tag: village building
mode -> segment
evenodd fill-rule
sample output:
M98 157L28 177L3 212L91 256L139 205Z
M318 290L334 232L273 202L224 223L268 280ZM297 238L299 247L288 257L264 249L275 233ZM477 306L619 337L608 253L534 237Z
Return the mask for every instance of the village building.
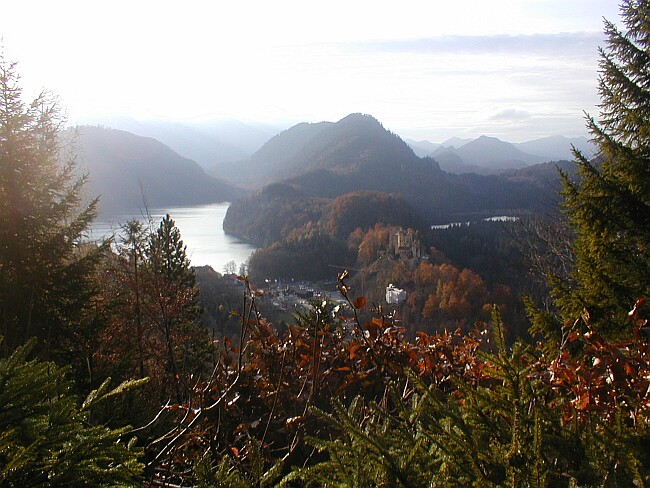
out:
M422 255L422 249L420 236L418 232L410 228L406 230L399 228L389 236L388 255L399 259L409 260L421 259Z
M406 291L402 289L396 288L393 284L389 284L386 290L386 302L389 304L398 304L406 300Z

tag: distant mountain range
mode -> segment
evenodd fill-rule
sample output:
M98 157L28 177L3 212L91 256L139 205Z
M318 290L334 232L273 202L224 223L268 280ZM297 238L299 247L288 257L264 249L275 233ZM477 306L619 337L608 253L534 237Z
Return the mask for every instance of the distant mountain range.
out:
M91 124L127 131L137 135L154 138L184 157L194 160L211 174L230 180L237 180L253 188L268 183L267 177L272 176L275 180L284 170L285 176L293 172L298 161L304 161L304 155L300 155L309 139L334 123L328 122L298 124L288 129L279 126L228 119L175 121L150 119L142 120L126 117L115 117L93 120ZM509 143L493 137L482 136L476 139L451 138L441 143L426 141L405 140L418 157L433 157L444 171L459 174L473 172L480 174L497 174L507 169L514 169L549 161L572 160L572 146L589 155L595 154L595 147L584 137L569 138L561 136L553 136L520 143ZM264 168L263 172L249 175L239 175L240 163L251 158L257 160ZM290 137L295 148L293 155L283 147L288 144Z
M573 160L572 146L589 156L593 156L597 152L595 147L586 137L568 138L561 136L555 136L533 140L522 143L509 143L493 137L482 136L476 139L466 139L452 138L440 144L436 144L425 141L407 141L417 155L421 157L429 156L435 159L443 170L458 174L474 172L480 174L497 174L509 169L515 169L550 161Z
M189 205L229 201L241 195L241 191L224 181L210 176L195 162L181 156L171 149L155 139L135 135L125 131L89 126L78 127L74 145L80 165L80 169L89 175L89 181L84 190L90 198L100 195L100 213L107 214L148 206L152 208L166 206Z
M92 120L88 125L101 126L130 132L136 135L153 138L161 142L182 156L193 160L205 169L217 164L241 160L249 157L284 127L267 125L260 123L249 123L236 120L191 120L187 121L149 120L139 120L127 117L115 117Z
M89 195L101 194L101 209L106 213L147 205L152 207L230 201L247 195L242 186L254 191L274 182L282 182L310 198L333 198L357 191L376 191L400 195L429 222L465 215L491 215L516 211L538 211L548 197L542 198L540 194L558 191L555 164L539 165L542 161L568 159L571 143L588 154L595 152L585 139L547 138L516 145L485 136L472 140L453 138L438 145L424 141L408 144L370 115L352 114L336 122L302 123L276 134L251 155L232 162L212 166L209 175L187 155L211 147L216 152L215 143L198 128L172 124L146 124L146 130L161 133L168 140L176 139L176 147L187 146L183 154L154 139L119 130L96 126L84 126L79 129L78 146L83 168L90 174ZM250 129L241 125L239 148L248 147L231 153L232 157L240 156L259 144L263 137L259 132L245 145ZM234 137L236 124L230 124L230 135ZM432 156L418 157L414 149L421 155L424 150ZM207 137L200 142L200 133Z
M309 198L333 198L357 191L375 191L398 194L429 223L468 216L509 214L515 212L543 211L549 200L543 196L549 189L539 176L519 173L501 176L470 174L457 175L444 172L434 158L419 158L408 145L396 135L388 131L370 115L352 114L335 123L301 124L278 134L250 158L239 163L220 175L237 183L259 188L273 182L282 182ZM263 191L249 196L241 204L251 211L268 204L268 195ZM498 146L500 141L478 139L476 147L486 142ZM470 145L466 154L479 154L479 149ZM231 232L237 233L236 223L231 220ZM237 202L230 206L242 216ZM549 172L558 179L553 167L542 173ZM521 152L515 149L512 153L517 155Z
M247 160L227 165L221 165L210 169L211 174L227 179L235 183L255 188L261 187L272 182L309 175L318 172L326 171L341 175L356 172L363 168L376 170L381 166L398 164L405 159L412 160L418 159L407 145L397 136L385 130L377 120L368 115L352 114L335 123L325 122L314 124L299 124L275 136Z
M209 173L248 187L260 187L273 181L280 180L298 171L305 158L302 154L309 145L313 138L335 124L330 122L312 123L300 123L274 136L248 159L214 166L208 169Z

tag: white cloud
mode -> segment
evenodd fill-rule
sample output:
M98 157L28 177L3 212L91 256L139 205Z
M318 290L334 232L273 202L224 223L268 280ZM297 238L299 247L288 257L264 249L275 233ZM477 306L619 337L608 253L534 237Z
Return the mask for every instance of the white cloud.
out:
M518 121L528 119L531 117L531 114L527 111L514 108L510 108L508 109L502 110L496 113L490 117L490 120L497 121Z

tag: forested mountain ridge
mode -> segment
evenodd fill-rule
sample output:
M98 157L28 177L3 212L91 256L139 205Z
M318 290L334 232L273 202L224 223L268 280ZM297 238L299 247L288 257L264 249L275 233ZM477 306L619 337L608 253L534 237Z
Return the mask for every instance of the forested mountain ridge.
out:
M259 187L282 178L291 172L297 163L295 161L299 152L318 134L332 125L331 121L312 124L308 123L301 123L283 131L273 137L248 159L226 164L215 165L210 170L210 174L250 187Z
M107 214L148 205L153 207L197 204L228 201L241 194L236 188L227 182L211 177L195 162L181 156L157 140L123 131L93 126L82 126L74 132L68 132L68 136L73 138L73 149L77 154L81 170L88 173L90 179L85 192L90 196L100 195L100 211Z
M76 176L77 159L62 147L60 110L46 95L24 104L14 64L0 59L0 430L0 486L27 488L49 486L264 486L297 487L366 486L519 488L594 487L621 488L650 486L650 335L650 214L648 153L650 146L650 65L641 61L649 58L650 2L622 1L623 28L605 20L607 45L600 53L601 119L588 117L587 125L600 150L596 160L576 153L574 172L562 172L562 203L569 225L553 216L550 228L524 227L529 264L549 282L541 294L528 300L529 336L522 336L508 324L509 287L491 287L475 272L452 265L438 249L425 256L419 231L372 223L410 209L399 195L365 191L342 195L327 203L285 182L265 187L256 200L298 202L311 197L320 207L320 217L288 232L284 244L262 250L276 268L232 280L207 268L193 269L179 229L167 214L156 229L135 219L126 223L114 240L90 244L83 237L96 215L97 199L84 206L80 194L86 178ZM337 297L288 280L271 286L271 278L297 263L313 274L333 274L331 269L354 265L336 276ZM489 257L485 233L456 226L448 250ZM292 321L271 320L262 313L262 300L293 310ZM402 282L409 295L392 300L384 284ZM533 178L526 168L510 178ZM542 176L553 169L550 164L537 169ZM363 287L374 274L374 288Z
M557 196L561 189L561 184L560 171L565 173L573 177L575 174L575 167L573 161L563 160L558 161L553 161L529 166L524 168L507 170L501 175L511 181L527 182L539 188L547 195L551 195L554 201L558 200Z
M418 158L393 168L388 165L380 166L376 169L367 168L346 173L330 170L313 171L284 181L299 188L308 195L331 198L351 192L365 190L399 194L410 204L421 213L422 218L432 223L441 223L470 216L489 216L522 212L547 211L546 205L542 203L540 188L530 181L513 179L492 175L465 174L461 175L450 174L440 170L436 161L430 158L422 159Z
M541 211L546 204L539 187L529 180L472 174L456 175L443 172L434 159L417 157L409 146L396 135L387 130L370 115L352 114L334 124L297 126L276 137L247 162L241 164L240 173L253 173L258 179L263 175L271 181L280 179L309 198L332 198L358 191L375 191L399 195L421 214L423 221L442 223L473 215L491 216L505 213ZM235 229L233 212L243 218L242 206L247 206L249 212L258 212L267 204L255 201L263 192L235 203L230 207L229 229ZM300 205L300 201L295 199L294 204ZM302 141L303 146L295 146Z
M310 197L292 185L285 183L274 183L232 205L225 217L223 226L226 231L231 234L260 246L267 246L307 228L307 233L317 226L332 236L345 239L349 233L358 228L366 229L380 223L418 227L423 224L417 212L400 196L381 192L365 191L351 192L333 199Z
M314 124L301 123L275 136L249 159L233 165L220 165L211 172L236 182L259 188L267 184L285 179L325 170L340 173L353 173L363 169L377 170L378 165L395 165L407 161L414 161L418 159L409 146L398 137L388 131L372 116L363 114L351 114L335 123L325 122Z
M317 137L313 138L297 155L297 159L301 160L300 171L305 172L326 169L342 173L353 172L365 169L377 170L379 166L385 164L392 167L417 158L409 146L398 136L384 128L380 122L370 115L355 113L347 116L336 123L330 126Z
M236 205L231 204L224 220L223 226L225 231L239 238L260 246L269 245L284 238L293 230L302 226L311 221L317 221L321 218L323 210L327 203L326 199L309 197L301 191L290 185L282 183L274 183L245 198L238 200Z

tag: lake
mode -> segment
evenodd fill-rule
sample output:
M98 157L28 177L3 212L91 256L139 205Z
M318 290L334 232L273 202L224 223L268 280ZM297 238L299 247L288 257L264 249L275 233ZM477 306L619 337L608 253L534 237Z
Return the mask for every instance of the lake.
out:
M245 263L255 248L224 232L222 225L229 203L218 203L214 204L181 207L157 208L148 210L154 222L154 229L158 227L159 223L166 213L170 214L180 232L184 243L187 247L187 252L193 266L209 265L216 271L222 273L227 262L234 261L237 265L237 271L241 263ZM100 217L91 226L90 239L100 239L119 232L121 225L132 219L138 219L146 224L147 218L141 210L136 210L107 217Z

